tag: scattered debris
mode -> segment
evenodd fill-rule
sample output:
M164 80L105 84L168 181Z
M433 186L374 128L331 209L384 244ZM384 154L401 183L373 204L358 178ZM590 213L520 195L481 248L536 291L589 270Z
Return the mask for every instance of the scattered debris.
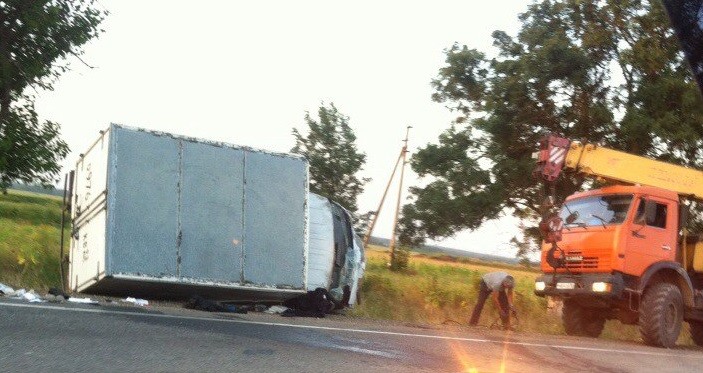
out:
M0 294L9 295L13 293L14 293L14 289L2 283L0 283Z
M28 291L24 289L20 289L11 293L7 294L11 296L15 299L21 299L26 300L32 303L40 302L44 302L44 300L32 290Z
M338 308L342 308L343 306L335 302L331 294L325 288L318 288L313 291L309 291L305 294L285 301L283 305L290 309L285 311L280 315L287 317L299 316L304 317L312 317L323 318L328 313Z
M128 297L122 300L124 302L135 304L135 305L144 307L149 305L149 302L146 300L132 297Z
M48 293L56 297L61 297L66 300L70 298L70 295L67 294L61 290L57 288L50 288Z
M248 308L244 307L238 307L234 305L228 304L224 304L195 295L184 305L184 307L192 309L200 310L210 312L219 312L242 313L247 313Z
M63 297L65 296L58 295L48 294L43 298L47 301L53 303L61 303L65 302L67 298Z
M45 300L44 300L32 290L28 291L30 292L25 292L22 296L22 298L30 302L31 303L36 303L45 302Z
M289 309L288 307L277 305L275 305L270 307L266 310L263 312L270 314L281 314Z
M94 304L96 305L100 303L97 301L95 301L89 298L80 298L70 297L66 300L68 300L68 302L84 304Z

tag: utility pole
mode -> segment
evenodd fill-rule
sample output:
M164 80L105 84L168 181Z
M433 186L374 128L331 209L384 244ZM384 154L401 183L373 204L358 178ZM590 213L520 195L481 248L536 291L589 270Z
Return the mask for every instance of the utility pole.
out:
M401 172L400 176L396 207L392 234L389 247L390 253L390 258L392 264L395 256L395 248L397 232L397 225L402 194L403 189L403 185L404 173L406 162L407 149L409 133L411 126L408 126L406 130L406 136L404 140L404 144L401 151L402 162L401 167Z
M369 227L368 231L364 238L364 246L367 246L369 242L371 236L379 215L383 205L389 189L395 174L398 166L402 158L402 151L399 155L385 189L383 195Z
M379 216L387 194L396 172L399 164L402 162L398 196L391 240L390 243L390 254L391 260L393 262L396 237L397 226L401 197L404 174L404 170L406 162L407 147L408 141L409 131L412 127L408 126L406 130L406 136L404 141L403 139L404 144L400 152L380 202L364 239L364 246L368 245L371 236L376 223Z

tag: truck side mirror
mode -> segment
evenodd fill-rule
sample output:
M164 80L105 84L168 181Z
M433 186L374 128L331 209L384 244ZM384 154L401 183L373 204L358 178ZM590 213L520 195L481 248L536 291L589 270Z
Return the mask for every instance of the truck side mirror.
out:
M578 211L573 211L575 212L572 212L567 216L565 220L566 224L571 224L576 221L579 217L579 215Z

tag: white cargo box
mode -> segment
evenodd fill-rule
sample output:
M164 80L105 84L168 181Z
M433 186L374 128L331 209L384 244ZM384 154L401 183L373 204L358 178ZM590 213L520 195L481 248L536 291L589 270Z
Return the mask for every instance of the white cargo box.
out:
M266 152L248 148L115 125L111 125L77 162L72 201L73 230L70 253L69 283L71 290L104 293L172 297L199 294L221 299L234 298L272 299L296 295L307 290L308 165L305 159L295 155Z

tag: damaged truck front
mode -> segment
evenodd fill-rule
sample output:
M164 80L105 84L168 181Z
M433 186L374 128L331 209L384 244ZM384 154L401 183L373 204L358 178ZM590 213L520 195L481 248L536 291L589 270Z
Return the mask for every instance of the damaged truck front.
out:
M68 283L72 291L169 299L182 299L196 294L222 300L281 301L320 287L325 288L341 300L345 293L350 296L349 303L354 305L365 263L362 246L353 231L352 216L337 203L308 192L308 164L304 158L296 155L276 153L112 124L77 161L70 193L72 236L69 257Z

